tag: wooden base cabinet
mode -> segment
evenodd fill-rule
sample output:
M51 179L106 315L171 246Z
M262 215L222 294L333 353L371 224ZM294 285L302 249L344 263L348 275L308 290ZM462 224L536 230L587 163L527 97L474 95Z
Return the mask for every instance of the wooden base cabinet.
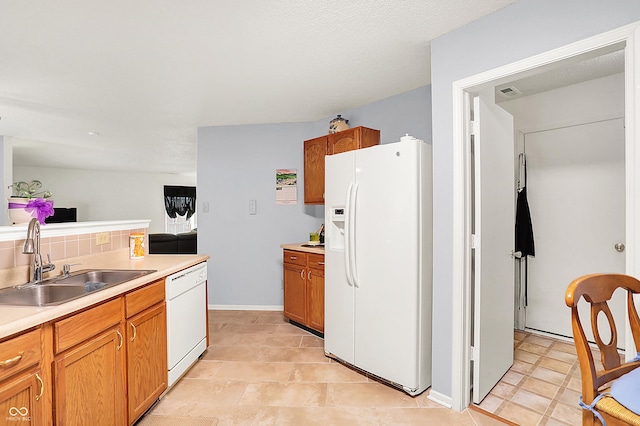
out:
M124 408L124 342L122 326L117 326L64 353L54 361L55 392L54 401L56 425L126 425L126 419Z
M123 298L118 298L53 323L54 335L54 408L56 424L63 425L126 425L125 396L125 352Z
M307 300L307 326L322 333L324 332L324 255L314 254L307 254L308 259L307 266L307 289L308 293Z
M165 296L164 289L166 284L162 280L126 296L127 328L127 366L128 424L132 424L143 415L167 388L168 379L167 372L167 334Z
M307 294L306 277L305 273L306 269L306 253L284 250L284 316L303 325L306 321L306 304Z
M41 369L37 368L27 372L16 375L9 380L0 383L0 417L0 424L5 424L28 425L38 426L45 424L42 407L43 404L42 399L44 392L44 386Z
M44 414L50 411L50 405L47 405L50 397L50 379L43 374L42 349L42 333L40 327L35 329L5 340L0 343L0 424L39 425L49 425L52 421Z
M54 370L54 408L56 425L133 425L167 388L168 374L167 369L165 287L164 280L160 280L132 292L53 323Z
M324 333L324 255L288 250L284 250L284 316L289 319L319 332Z

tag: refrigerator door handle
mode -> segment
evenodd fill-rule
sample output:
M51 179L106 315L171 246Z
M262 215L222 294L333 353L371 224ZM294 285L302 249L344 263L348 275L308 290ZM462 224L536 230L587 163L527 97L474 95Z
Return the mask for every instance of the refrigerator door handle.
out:
M345 208L347 213L345 216L345 224L344 235L345 239L344 250L344 257L345 271L347 282L349 286L353 287L353 281L351 269L350 248L350 229L351 225L350 220L350 213L349 213L351 209L350 204L353 187L353 182L351 182L347 191L345 203Z
M356 218L357 210L357 206L359 183L355 183L354 190L352 191L350 231L351 231L350 240L350 247L351 273L354 286L357 288L359 287L359 281L357 273L357 260L356 255L357 251L356 242L357 222Z

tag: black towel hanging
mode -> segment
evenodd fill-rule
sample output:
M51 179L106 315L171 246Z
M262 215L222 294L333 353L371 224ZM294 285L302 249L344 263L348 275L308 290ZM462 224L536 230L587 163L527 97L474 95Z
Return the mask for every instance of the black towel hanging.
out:
M518 192L516 206L515 235L515 251L521 253L520 260L524 262L525 269L524 274L524 307L528 306L528 256L535 256L535 248L532 224L528 202L526 189L527 175L526 158L523 152L520 158L522 159L520 164L523 170L521 175L518 180Z
M529 256L535 256L535 248L532 224L529 207L527 199L527 190L524 186L517 196L515 229L515 251L521 252L522 257Z

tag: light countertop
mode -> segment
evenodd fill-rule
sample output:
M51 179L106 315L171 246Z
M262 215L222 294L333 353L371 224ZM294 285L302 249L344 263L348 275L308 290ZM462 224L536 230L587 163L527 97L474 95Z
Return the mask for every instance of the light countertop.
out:
M303 252L319 254L324 254L325 250L324 245L315 247L304 247L303 245L308 243L294 243L290 244L281 244L281 248L289 250L299 251Z
M157 271L146 275L106 289L95 292L82 297L56 306L44 307L20 306L0 305L0 339L9 336L96 304L142 286L146 284L210 259L208 255L147 255L142 259L131 260L122 256L105 261L98 267L106 269L144 269Z

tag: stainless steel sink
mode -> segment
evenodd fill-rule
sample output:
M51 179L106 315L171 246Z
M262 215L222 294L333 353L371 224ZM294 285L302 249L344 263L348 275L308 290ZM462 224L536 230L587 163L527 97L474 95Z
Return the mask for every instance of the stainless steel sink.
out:
M29 284L12 288L0 289L0 304L27 306L47 306L58 305L71 300L79 298L87 294L117 285L150 273L156 270L100 270L84 270L75 272L68 276L51 278L38 284Z
M74 299L78 298L86 294L84 286L58 286L47 284L41 284L20 288L13 288L0 290L0 304L39 306L56 305Z
M50 283L54 285L80 285L102 284L109 285L116 285L156 271L154 270L122 270L100 269L94 270L81 270L73 273L66 277L61 276L50 279Z

